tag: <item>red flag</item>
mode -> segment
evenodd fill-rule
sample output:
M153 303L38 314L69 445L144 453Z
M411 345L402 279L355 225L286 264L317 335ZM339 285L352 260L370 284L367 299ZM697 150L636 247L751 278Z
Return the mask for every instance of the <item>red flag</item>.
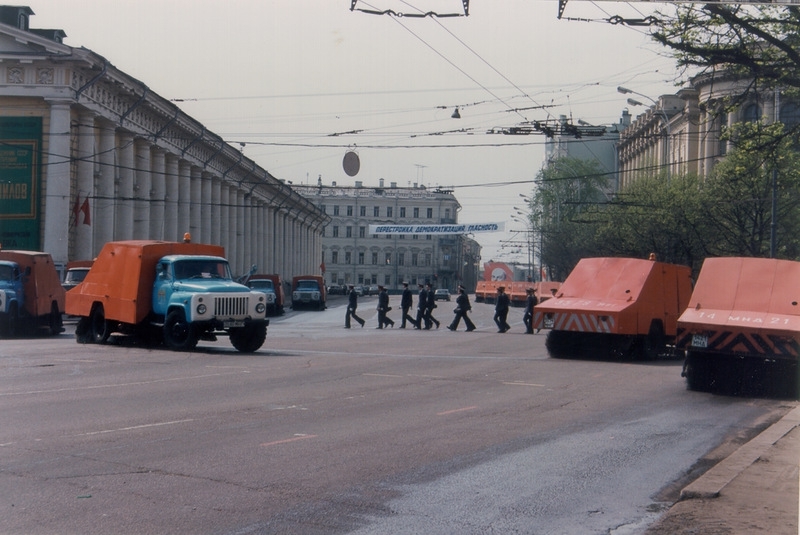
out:
M320 264L320 268L322 273L324 274L325 272L326 271L324 262Z
M80 208L80 211L84 213L84 218L83 223L86 225L91 226L90 208L89 201L87 196ZM76 222L77 224L77 219Z

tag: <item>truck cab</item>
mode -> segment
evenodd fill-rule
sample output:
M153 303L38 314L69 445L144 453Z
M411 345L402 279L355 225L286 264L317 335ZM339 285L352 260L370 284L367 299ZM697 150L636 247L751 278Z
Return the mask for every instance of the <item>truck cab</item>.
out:
M267 311L267 315L271 316L282 315L284 312L284 294L281 281L279 275L275 274L255 274L250 277L246 285L253 290L263 292L266 298Z
M323 311L326 307L326 291L323 278L321 276L307 275L294 277L292 283L292 308L297 309L304 307L312 307Z
M19 265L15 262L7 261L0 261L0 335L6 336L12 333L16 330L16 326L20 311L21 306L24 302L24 292L21 273Z

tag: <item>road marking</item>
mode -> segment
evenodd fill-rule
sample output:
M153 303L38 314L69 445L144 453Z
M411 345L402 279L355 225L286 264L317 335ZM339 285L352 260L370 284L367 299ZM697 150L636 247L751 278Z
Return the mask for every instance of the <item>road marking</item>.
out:
M137 386L160 383L181 381L224 376L245 373L250 373L245 371L239 371L235 372L221 373L160 379L127 383L119 383L104 385L94 385L82 387L77 387L47 390L36 390L20 392L0 392L0 396L9 396L38 394L57 393L73 391L92 390L98 389Z
M361 375L368 376L381 377L385 377L402 378L406 376L402 375L383 374L369 373L365 373Z
M437 416L442 416L462 412L474 410L478 408L477 406L469 406L471 407L467 407L445 411L437 413Z
M260 444L260 447L266 447L294 442L307 439L313 438L317 438L317 435L313 435L299 434L292 438L286 439L270 442Z
M102 430L98 431L83 433L72 435L68 435L69 437L90 436L109 433L120 432L143 429L154 427L158 427L190 422L194 421L194 419L184 419L186 420L181 420L138 425L122 428Z
M543 387L546 385L540 384L531 383L515 382L503 382L502 384L509 385L528 386Z

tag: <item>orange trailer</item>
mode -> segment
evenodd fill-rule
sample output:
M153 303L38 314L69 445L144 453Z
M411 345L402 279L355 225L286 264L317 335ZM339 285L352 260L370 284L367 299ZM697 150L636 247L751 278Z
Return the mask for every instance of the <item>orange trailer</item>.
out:
M798 397L798 359L800 352L800 262L774 259L733 257L729 258L709 258L704 261L688 306L678 320L677 349L687 352L682 375L687 378L689 388L699 390L719 390L731 393L774 394Z
M546 344L550 355L559 358L585 356L639 357L653 358L666 352L676 335L678 317L687 305L691 292L691 271L689 267L635 258L588 258L580 260L558 291L557 295L536 306L533 319L534 329L550 328Z

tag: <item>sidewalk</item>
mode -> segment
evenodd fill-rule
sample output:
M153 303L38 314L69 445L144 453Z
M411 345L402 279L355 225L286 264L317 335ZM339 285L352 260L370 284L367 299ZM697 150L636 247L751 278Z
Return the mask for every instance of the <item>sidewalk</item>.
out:
M743 535L747 534L798 535L798 507L800 496L800 407L796 407L777 422L720 462L682 490L681 497L660 520L646 531L646 535L678 534L687 535Z

